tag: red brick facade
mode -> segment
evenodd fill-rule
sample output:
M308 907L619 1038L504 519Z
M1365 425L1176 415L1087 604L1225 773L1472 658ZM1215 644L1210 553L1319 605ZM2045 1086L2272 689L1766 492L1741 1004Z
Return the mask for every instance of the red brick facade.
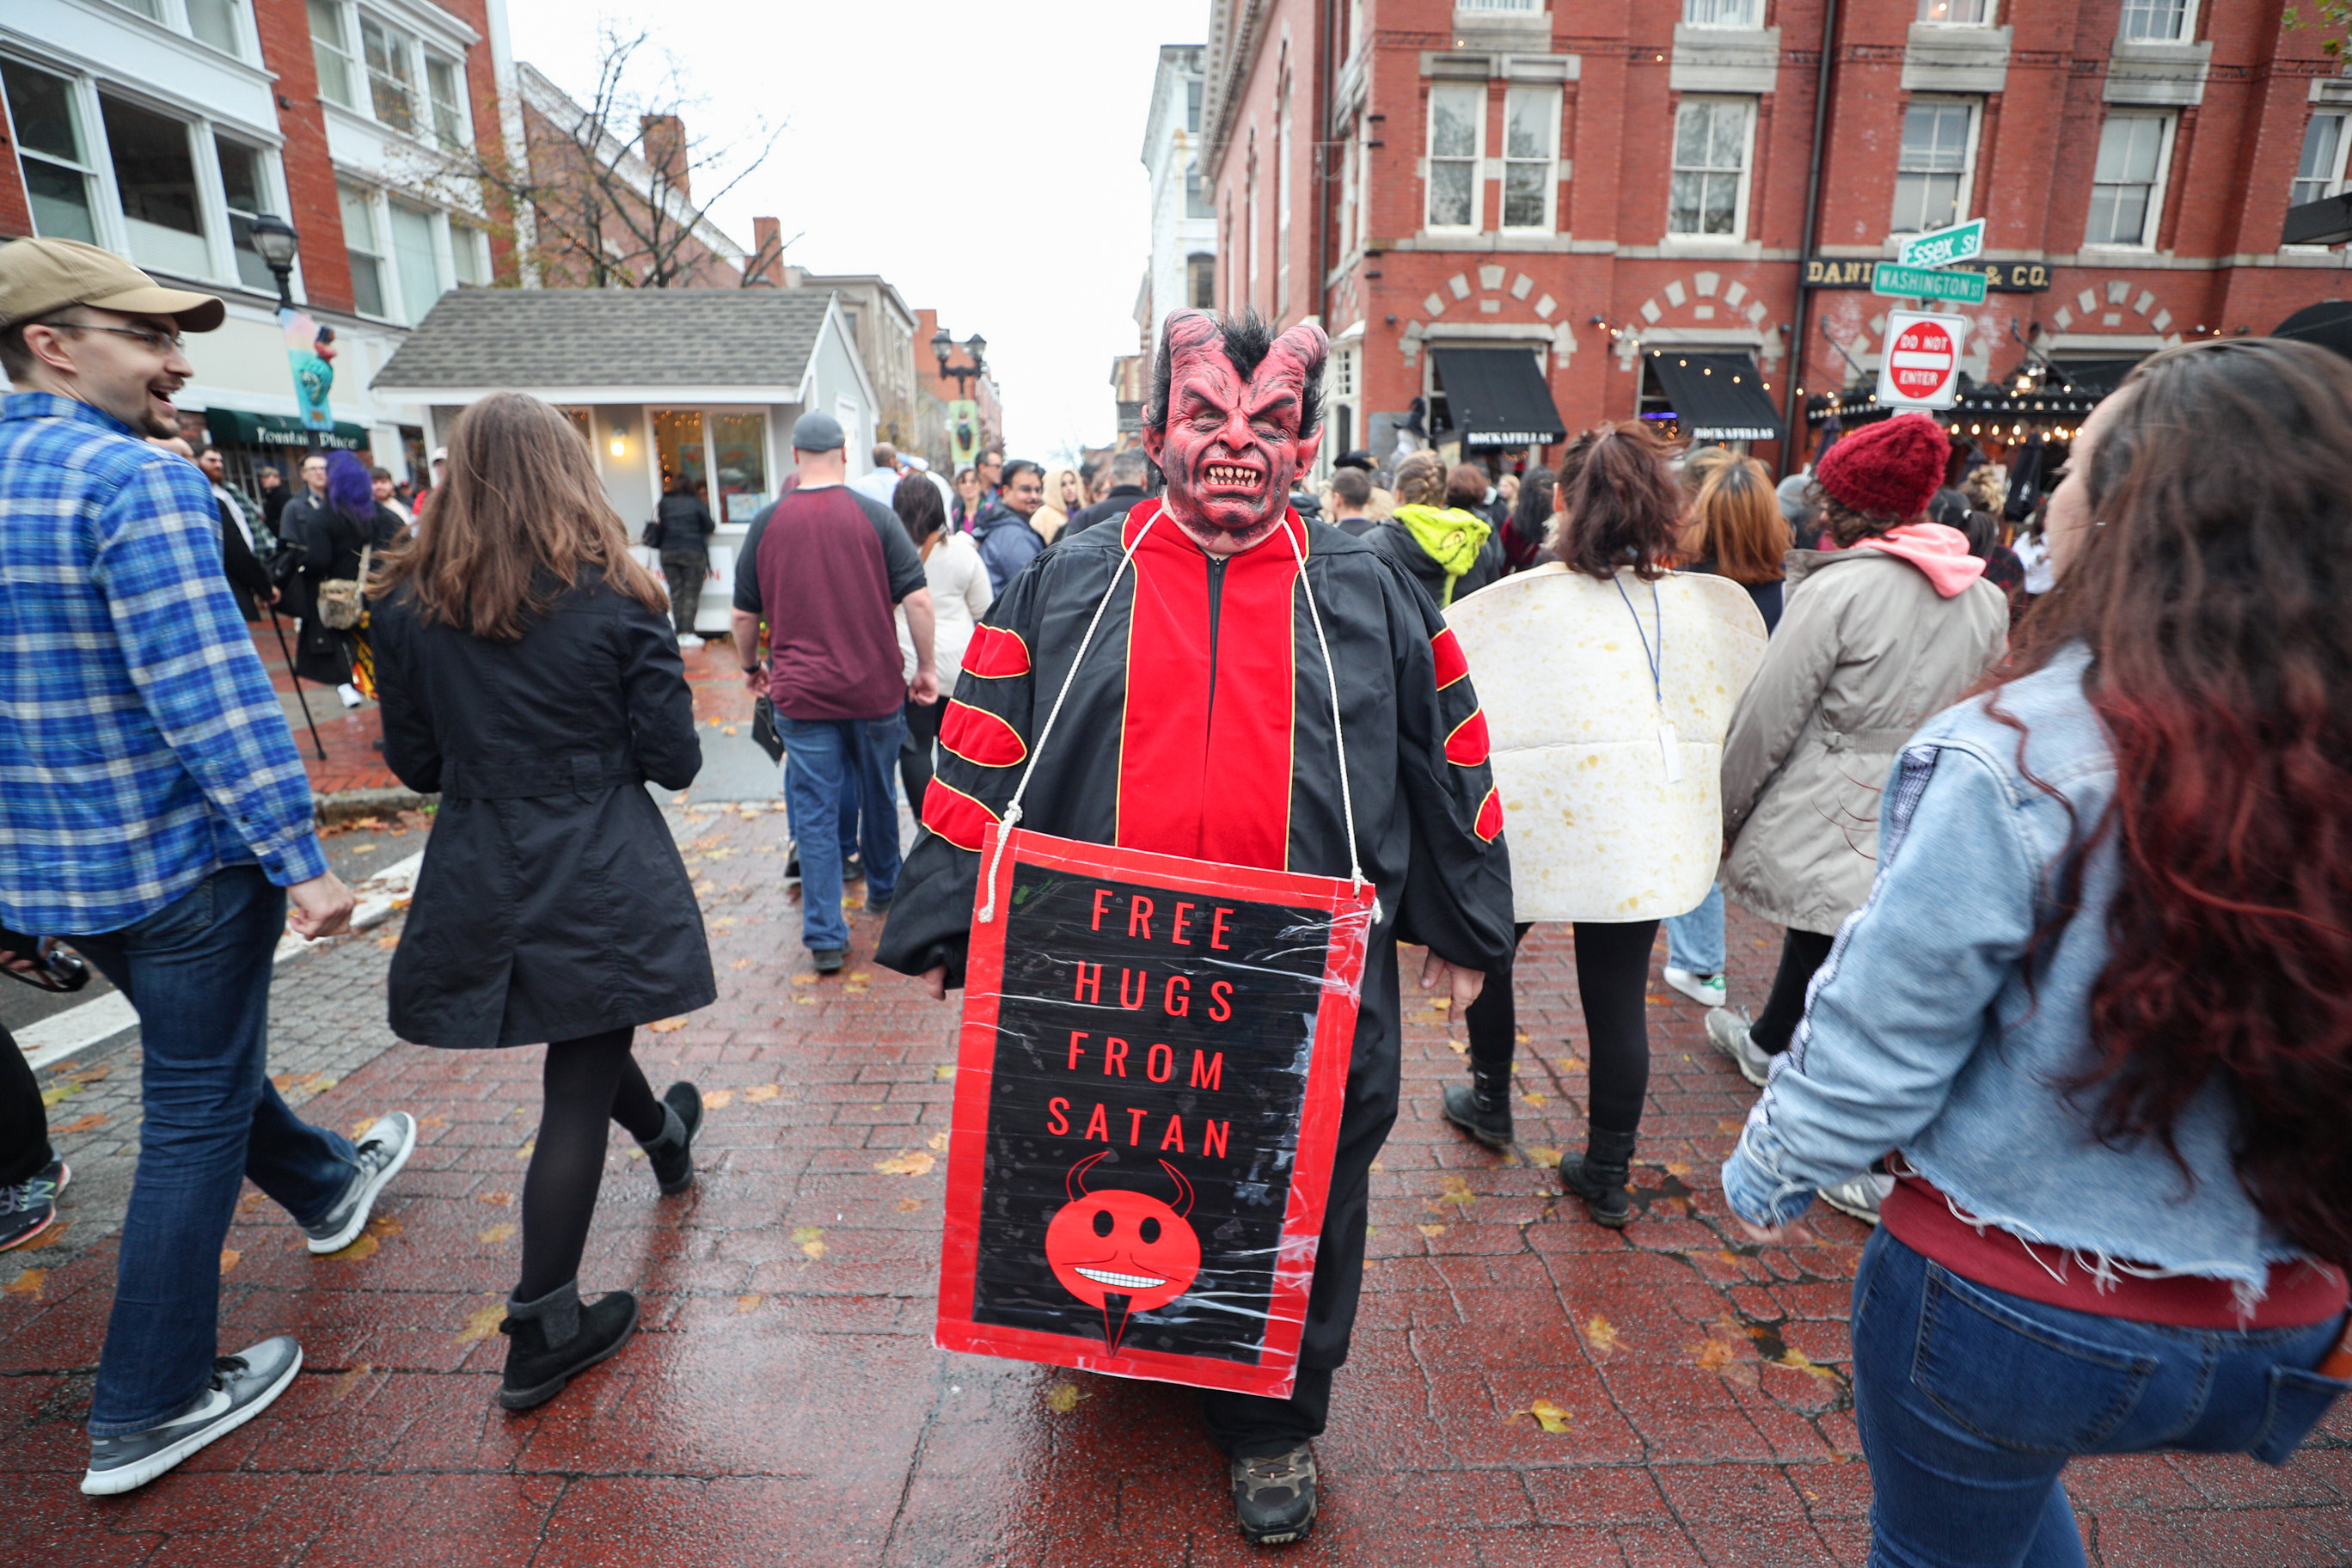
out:
M1754 353L1779 407L1796 383L1816 395L1875 372L1886 300L1856 289L1810 289L1799 313L1816 104L1823 74L1823 0L1691 0L1700 18L1728 13L1752 26L1692 26L1671 0L1622 0L1515 11L1429 0L1215 0L1202 157L1219 217L1222 303L1291 321L1318 316L1353 363L1334 365L1334 405L1352 403L1350 444L1367 444L1373 413L1402 411L1428 387L1428 345L1519 343L1543 349L1550 393L1569 430L1637 412L1643 347ZM2005 379L2029 359L2021 337L2056 362L2131 358L2201 332L2266 331L2299 306L2348 294L2344 252L2285 252L2277 240L2312 113L2352 110L2352 90L2314 26L2285 26L2286 0L2189 0L2180 41L2120 41L2122 0L2062 6L1986 0L1984 26L1920 25L1923 0L1842 0L1831 45L1811 257L1864 263L1889 257L1909 107L1945 101L1967 137L1958 216L1988 219L1986 258L2039 291L1998 291L1972 307L1967 367L1980 380ZM1734 234L1681 238L1668 232L1677 118L1686 101L1714 98L1749 126ZM2147 117L2162 202L2137 246L2089 246L2103 125L2109 115ZM1483 110L1474 164L1454 163L1446 195L1468 182L1473 220L1433 228L1432 91ZM1503 227L1508 157L1549 156L1548 213ZM1556 136L1507 139L1520 92L1538 121L1557 93ZM2118 233L2117 199L2110 186L2096 221ZM1906 192L1936 189L1915 161Z
M257 0L255 12L266 68L275 75L278 126L285 139L280 154L291 217L302 237L300 264L304 294L310 302L347 313L354 309L353 291L307 13L301 0ZM467 52L484 57L480 68L488 69L486 45ZM466 18L480 30L479 16ZM494 109L486 125L496 127Z

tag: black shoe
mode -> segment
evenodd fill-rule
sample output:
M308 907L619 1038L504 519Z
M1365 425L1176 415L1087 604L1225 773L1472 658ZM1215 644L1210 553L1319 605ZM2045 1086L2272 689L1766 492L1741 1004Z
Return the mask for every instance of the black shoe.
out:
M1318 1508L1318 1468L1311 1446L1303 1443L1281 1455L1234 1458L1230 1468L1237 1526L1246 1540L1256 1545L1279 1545L1303 1540L1312 1529Z
M1498 1093L1488 1091L1484 1082L1470 1086L1448 1085L1443 1092L1443 1115L1481 1142L1497 1149L1507 1149L1514 1142L1514 1129L1507 1088Z
M815 971L820 973L837 973L845 965L846 959L846 950L841 948L812 949L812 955Z
M864 909L866 913L873 915L887 915L893 900L889 897L876 899L869 895L864 904Z
M499 1330L509 1339L504 1379L496 1402L508 1410L525 1410L542 1405L562 1392L571 1378L617 1352L633 1334L638 1317L638 1302L629 1291L613 1291L586 1305L580 1300L575 1279L531 1303L508 1302L508 1312Z
M844 857L843 863L843 880L845 884L849 882L862 880L865 875L860 856L854 852Z
M91 1437L91 1458L80 1489L87 1496L111 1496L130 1491L161 1476L211 1442L236 1429L268 1406L291 1382L302 1364L302 1352L293 1338L278 1335L232 1355L216 1358L207 1390L187 1409L170 1420L134 1433Z
M1636 1133L1591 1129L1584 1155L1563 1154L1558 1170L1564 1190L1584 1202L1591 1220L1610 1228L1622 1228L1629 1223L1631 1205L1627 1186Z
M664 1196L683 1193L693 1185L695 1172L690 1145L704 1113L700 1091L690 1083L682 1081L670 1085L662 1097L666 1110L666 1130L656 1141L641 1143Z
M354 1150L357 1167L345 1193L327 1216L316 1225L305 1226L311 1254L330 1254L352 1243L371 1218L373 1202L391 1179L400 1172L414 1151L417 1130L413 1116L394 1111L379 1119L364 1134Z
M57 1199L70 1180L70 1168L63 1160L55 1160L24 1183L0 1188L0 1252L22 1246L44 1234L56 1221Z

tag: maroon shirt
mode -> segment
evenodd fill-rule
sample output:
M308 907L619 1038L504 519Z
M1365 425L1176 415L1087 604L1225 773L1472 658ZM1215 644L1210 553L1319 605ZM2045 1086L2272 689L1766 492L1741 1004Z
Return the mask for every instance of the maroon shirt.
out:
M892 606L928 584L919 555L893 510L844 486L793 489L753 519L739 556L733 607L766 620L770 639L769 695L779 715L803 721L873 720L898 713L908 694Z

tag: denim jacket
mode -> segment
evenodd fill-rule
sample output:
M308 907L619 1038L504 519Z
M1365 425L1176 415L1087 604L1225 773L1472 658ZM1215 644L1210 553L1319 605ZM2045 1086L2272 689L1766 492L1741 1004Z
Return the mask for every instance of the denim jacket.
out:
M2032 992L2021 965L2078 821L2087 836L2112 796L2116 768L2105 733L2083 690L2091 655L2078 644L2032 676L1931 718L1895 761L1883 801L1879 864L1869 901L1846 921L1810 991L1807 1014L1721 1173L1729 1205L1752 1224L1793 1219L1822 1186L1852 1177L1891 1149L1971 1219L2076 1253L2094 1269L2117 1260L2238 1282L2244 1299L2259 1299L2270 1264L2305 1256L2252 1205L2231 1169L2236 1114L2222 1083L2208 1081L2173 1129L2189 1178L2153 1139L2109 1147L2090 1131L2100 1088L2070 1096L2062 1085L2090 1064L2088 1003L2107 958L2106 911L2119 876L2111 837L2084 861L2080 910L2040 958ZM1988 710L1993 704L2026 728L2021 736Z

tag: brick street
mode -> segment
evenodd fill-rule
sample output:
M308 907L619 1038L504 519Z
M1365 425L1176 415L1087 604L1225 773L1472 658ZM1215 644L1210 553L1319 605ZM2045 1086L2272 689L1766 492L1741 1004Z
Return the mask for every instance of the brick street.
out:
M397 924L283 965L275 988L273 1073L311 1116L351 1130L395 1107L419 1116L421 1145L366 1236L342 1255L311 1258L292 1225L248 1190L224 1258L224 1348L288 1331L304 1342L305 1373L266 1415L138 1494L94 1503L76 1492L136 1120L136 1045L45 1072L61 1150L78 1167L61 1240L0 1261L0 1462L16 1474L2 1558L103 1568L122 1564L1210 1564L1255 1557L1232 1530L1223 1473L1183 1391L936 1352L929 1343L953 1050L951 1012L868 961L877 922L857 914L849 971L822 981L806 966L782 870L782 810L690 801L669 808L703 898L722 986L716 1006L638 1038L655 1083L691 1075L709 1105L692 1194L663 1202L628 1140L616 1134L583 1289L634 1288L646 1307L638 1341L542 1411L510 1418L491 1405L505 1346L495 1329L516 1262L516 1199L535 1123L537 1050L445 1054L395 1042L383 1023L383 978ZM1477 1150L1438 1120L1438 1091L1464 1069L1445 1009L1409 1005L1404 1112L1377 1170L1366 1303L1322 1453L1327 1506L1300 1563L1778 1566L1862 1562L1869 1488L1850 1411L1846 1311L1863 1226L1817 1209L1808 1244L1759 1249L1729 1226L1713 1177L1753 1094L1704 1042L1699 1009L1653 983L1653 1089L1636 1171L1637 1220L1622 1237L1591 1226L1541 1165L1580 1140L1586 1089L1569 932L1538 927L1522 953L1519 1154ZM2239 1458L2149 1458L2077 1464L2070 1484L2097 1563L2336 1564L2352 1557L2352 1414L2340 1410L2284 1472ZM1769 983L1774 933L1733 911L1733 991L1752 1005Z

